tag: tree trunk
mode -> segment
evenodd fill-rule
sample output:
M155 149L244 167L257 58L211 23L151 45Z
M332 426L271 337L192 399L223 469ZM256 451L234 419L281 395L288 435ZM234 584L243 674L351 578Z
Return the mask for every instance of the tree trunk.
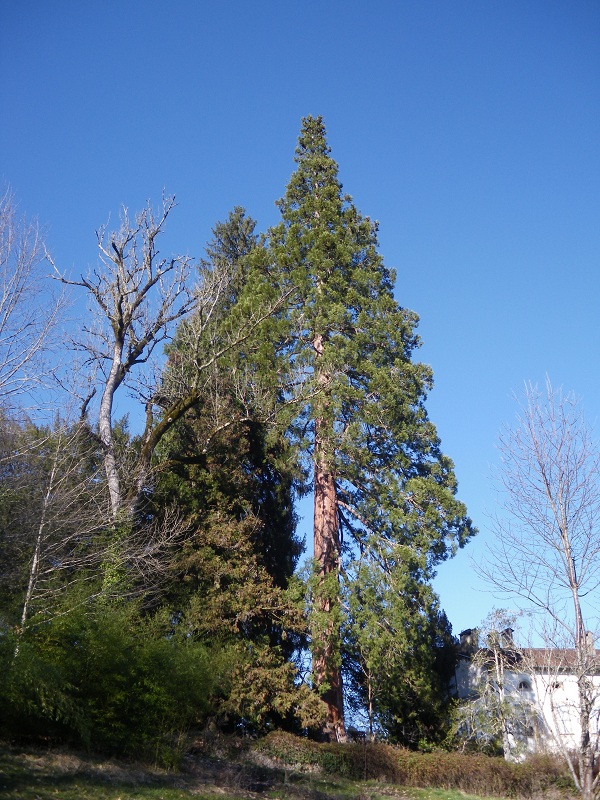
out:
M121 508L121 489L114 448L114 443L112 425L112 408L114 395L123 378L123 372L121 364L122 345L120 342L115 345L110 372L101 399L99 414L99 437L102 442L104 466L110 497L111 511L114 522Z
M316 686L328 685L323 697L328 707L328 719L323 731L324 739L338 741L345 740L342 675L339 660L339 645L340 635L337 609L339 602L336 585L339 566L339 554L340 544L335 484L332 474L324 468L324 463L315 464L314 489L314 554L318 567L318 593L315 599L317 617L323 620L318 630L313 630L313 640L316 636L320 640L313 643L313 670Z
M18 657L20 646L20 640L26 626L30 607L39 573L39 569L42 546L42 542L47 519L48 509L55 486L54 484L57 470L58 454L58 448L54 455L50 474L46 491L44 497L41 513L36 535L34 551L29 571L28 584L24 600L17 642L14 653L14 658Z
M594 746L590 735L591 721L591 714L593 703L593 687L587 674L582 674L578 680L579 706L579 717L581 732L579 751L579 773L580 789L583 800L592 800L596 797L594 776L595 768L595 761Z
M318 583L314 598L316 617L320 622L313 626L313 674L316 687L327 687L322 696L328 707L328 718L323 730L323 738L330 741L346 741L346 735L344 722L343 687L340 658L339 607L340 603L338 577L340 558L340 540L337 498L334 474L330 466L331 455L328 451L329 432L327 422L323 412L327 406L326 388L321 397L321 412L315 418L314 485L314 557L318 567ZM322 356L323 338L316 335L314 343L316 357ZM318 383L325 388L330 377L323 373L318 376Z

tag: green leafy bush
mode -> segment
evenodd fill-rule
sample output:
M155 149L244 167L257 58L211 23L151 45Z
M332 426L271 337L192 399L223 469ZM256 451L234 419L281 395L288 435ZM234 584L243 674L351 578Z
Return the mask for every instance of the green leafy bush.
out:
M17 652L15 637L7 634L0 637L0 663L4 668L4 680L0 688L0 733L9 738L42 738L66 742L105 752L150 757L167 764L178 757L186 733L190 726L203 723L212 709L212 699L229 668L227 654L217 649L212 650L174 631L167 616L144 618L133 603L112 607L106 604L81 606L70 613L45 621L26 631L20 638Z

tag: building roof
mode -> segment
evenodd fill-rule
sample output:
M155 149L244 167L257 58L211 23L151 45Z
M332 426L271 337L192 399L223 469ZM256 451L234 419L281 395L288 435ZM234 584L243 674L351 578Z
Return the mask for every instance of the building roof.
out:
M484 663L493 662L496 654L501 653L504 665L512 669L527 672L567 672L572 674L578 672L577 657L577 651L572 648L518 648L514 643L512 629L508 628L494 636L499 647L479 647L478 640L478 631L474 629L468 629L460 633L459 657L471 661L475 655ZM581 671L586 674L600 674L600 650L592 648L587 651Z

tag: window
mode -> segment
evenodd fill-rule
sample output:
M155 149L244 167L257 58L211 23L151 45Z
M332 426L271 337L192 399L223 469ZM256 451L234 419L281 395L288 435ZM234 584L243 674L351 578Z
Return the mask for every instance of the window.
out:
M526 680L521 680L518 685L518 689L523 692L527 691L531 691L531 684Z

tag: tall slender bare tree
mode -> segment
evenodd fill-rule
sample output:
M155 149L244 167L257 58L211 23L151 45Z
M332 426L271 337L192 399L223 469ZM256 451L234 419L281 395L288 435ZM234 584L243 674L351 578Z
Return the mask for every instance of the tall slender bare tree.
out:
M0 198L0 403L6 408L13 405L17 398L32 391L41 385L50 370L45 358L53 343L52 336L64 305L64 295L51 295L43 266L45 250L42 234L38 224L19 214L13 194L9 189Z
M155 349L169 335L170 325L196 306L198 300L188 284L193 264L188 256L160 257L157 240L175 203L174 197L163 197L162 207L156 215L150 204L131 221L127 209L123 210L120 230L109 233L104 227L97 231L100 264L87 276L71 280L56 270L59 280L67 285L81 287L86 291L92 306L92 325L85 328L88 340L78 345L87 352L90 363L99 368L103 376L98 418L98 431L104 454L104 465L110 494L112 515L116 519L123 506L122 486L116 457L113 430L113 407L116 393L135 367L147 362Z
M528 384L516 424L505 430L500 439L501 468L499 476L500 510L496 519L496 536L487 561L481 571L493 587L514 598L520 598L523 610L534 610L533 618L548 653L547 663L555 666L561 653L564 663L576 676L579 743L574 754L561 736L555 735L556 745L564 755L576 785L584 800L600 797L600 774L596 774L598 764L600 696L600 659L594 643L600 632L599 611L594 599L600 585L600 450L574 396L554 389L548 380L544 391ZM562 726L557 718L555 732Z

